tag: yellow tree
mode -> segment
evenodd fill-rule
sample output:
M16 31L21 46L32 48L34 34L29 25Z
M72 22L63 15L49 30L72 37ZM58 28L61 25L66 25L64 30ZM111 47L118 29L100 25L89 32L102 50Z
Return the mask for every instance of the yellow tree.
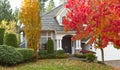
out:
M25 30L24 28L26 38L27 40L27 44L28 48L30 48L34 49L34 56L36 59L37 55L37 48L39 45L40 34L41 28L41 23L40 19L41 21L40 16L40 5L38 1L39 0L24 0L22 4L22 5L19 16L21 21L25 26Z

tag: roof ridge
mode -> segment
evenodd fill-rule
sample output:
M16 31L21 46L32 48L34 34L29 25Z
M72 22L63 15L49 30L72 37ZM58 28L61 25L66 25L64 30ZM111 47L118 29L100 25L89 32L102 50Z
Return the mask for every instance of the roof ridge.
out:
M43 17L45 15L46 15L50 13L56 9L64 5L65 4L63 4L59 5L58 7L56 7L50 11L40 16Z

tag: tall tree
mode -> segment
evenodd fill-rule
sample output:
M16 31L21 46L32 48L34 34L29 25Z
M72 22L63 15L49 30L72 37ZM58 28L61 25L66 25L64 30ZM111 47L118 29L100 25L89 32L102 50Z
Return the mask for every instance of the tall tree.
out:
M63 23L66 31L71 29L76 31L76 35L72 38L74 40L81 39L89 36L90 38L88 42L88 44L90 43L94 43L94 47L100 49L102 54L102 61L104 64L104 55L103 48L107 47L108 43L108 42L112 42L115 46L116 44L118 49L118 45L120 49L120 11L119 13L120 9L120 0L109 0L111 1L107 0L68 0L66 4L67 12L66 16L63 19Z
M9 21L13 19L12 10L10 4L11 3L7 0L0 0L0 22L5 19L5 20L9 22Z
M16 7L14 12L13 13L14 20L17 22L19 19L19 9Z
M21 8L20 15L20 19L25 26L24 32L25 30L25 36L27 40L27 44L28 48L30 48L34 49L34 57L37 58L37 49L39 45L40 35L41 26L40 11L40 5L38 1L39 0L24 0Z
M6 20L2 20L1 25L0 23L0 28L4 28L5 29L5 33L9 33L18 34L17 25L17 24L14 20L7 22ZM10 24L7 24L8 23Z
M55 9L55 5L53 0L50 0L48 5L46 9L47 12L51 11L54 7Z
M45 2L49 0L39 0L39 1L41 5L41 7L40 7L42 12L46 11L45 10Z

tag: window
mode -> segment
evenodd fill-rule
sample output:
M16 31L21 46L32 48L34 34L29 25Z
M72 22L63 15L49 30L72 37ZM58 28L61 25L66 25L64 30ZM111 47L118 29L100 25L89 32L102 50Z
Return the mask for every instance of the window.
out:
M53 32L51 31L42 31L41 34L41 41L40 39L41 44L45 44L47 42L48 38L49 38L53 39Z
M42 31L41 34L41 36L46 36L46 32Z

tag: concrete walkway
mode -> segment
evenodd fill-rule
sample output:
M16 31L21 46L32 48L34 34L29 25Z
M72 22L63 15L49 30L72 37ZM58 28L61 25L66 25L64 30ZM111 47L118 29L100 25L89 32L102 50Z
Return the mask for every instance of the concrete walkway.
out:
M110 61L105 61L105 64L109 65L118 69L119 70L120 70L120 60L114 60Z

